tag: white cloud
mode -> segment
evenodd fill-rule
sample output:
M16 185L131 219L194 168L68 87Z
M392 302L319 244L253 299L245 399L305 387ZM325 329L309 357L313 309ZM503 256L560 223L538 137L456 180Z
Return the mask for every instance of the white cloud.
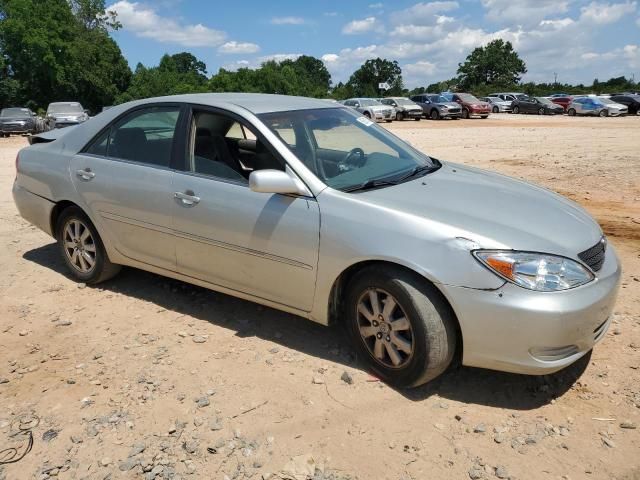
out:
M345 25L342 30L343 34L351 35L367 33L379 27L379 23L376 18L372 16L361 20L354 20Z
M259 64L264 62L273 60L277 62L280 62L284 60L295 60L304 54L301 53L280 53L276 54L273 54L262 56L258 58Z
M301 25L305 23L305 19L301 17L291 16L286 16L282 17L273 17L271 20L271 24L278 25Z
M602 3L593 1L588 5L581 8L581 20L588 21L595 24L609 24L617 22L624 16L630 14L634 14L636 11L636 2L612 3Z
M537 24L542 20L551 15L556 16L567 12L570 4L572 0L482 0L482 4L486 11L486 17L491 21L501 24L512 24L529 26L533 26Z
M126 0L121 0L107 7L107 11L115 11L118 15L118 19L122 24L124 29L131 31L138 37L149 38L162 43L171 43L189 47L214 47L223 43L226 38L226 32L213 29L200 24L182 24L173 19L160 16L152 8L137 2L130 2Z
M403 67L403 73L411 75L424 75L429 76L433 74L437 70L435 64L428 61L419 61L414 63L406 64Z
M369 4L368 7L372 9L382 9L384 6L385 5L381 2L376 2L378 3Z
M409 8L393 13L391 16L392 23L397 24L412 24L417 25L432 24L437 14L458 9L459 5L457 1L434 1L432 2L424 2L418 3Z
M250 54L258 52L260 49L259 45L255 44L256 43L245 42L229 41L218 47L218 52L225 54Z

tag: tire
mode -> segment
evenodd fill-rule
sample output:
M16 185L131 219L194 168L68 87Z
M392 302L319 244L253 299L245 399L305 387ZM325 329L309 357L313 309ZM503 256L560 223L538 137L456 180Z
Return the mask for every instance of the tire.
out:
M492 110L492 113L499 113L499 108L496 106L494 106Z
M489 115L483 115L479 118L483 119L487 119Z
M396 117L396 121L402 121L404 118L404 114L401 112L397 112Z
M120 271L121 266L111 263L108 257L102 241L95 227L85 213L78 207L73 206L63 210L58 219L56 226L56 236L61 254L74 279L87 284L96 284L112 278ZM89 232L86 241L74 242L79 237L85 237L85 231ZM75 243L82 252L75 251L67 246ZM93 259L93 264L90 263L82 253L85 253ZM73 252L77 260L74 261ZM78 230L74 231L77 224Z
M570 116L576 116L576 110L572 108L570 108L569 110L568 108L567 114Z
M607 109L604 109L600 111L599 114L600 117L608 117L609 113Z
M421 117L417 117L413 120L417 121L421 121Z
M434 379L446 370L454 356L456 344L456 324L452 310L437 289L417 274L398 268L382 266L373 266L363 270L354 277L347 288L344 306L344 316L348 333L359 357L363 359L370 370L383 381L398 387L415 387ZM384 301L390 297L395 300L396 305L387 315L384 311ZM374 299L378 306L379 317L374 316ZM394 331L394 323L404 318L409 321L399 324Z
M436 109L432 109L430 113L429 118L432 120L438 120L440 117L439 111Z
M520 112L520 108L518 106L514 106L512 110L513 113L515 114L519 114Z
M386 121L387 123L391 123L393 121L391 119L387 119Z
M463 109L462 112L462 118L467 119L471 118L470 117L469 112L467 109Z
M371 114L367 111L365 111L364 114L364 116L370 119L371 119Z
M538 111L538 115L545 115L545 110L544 108L540 108Z

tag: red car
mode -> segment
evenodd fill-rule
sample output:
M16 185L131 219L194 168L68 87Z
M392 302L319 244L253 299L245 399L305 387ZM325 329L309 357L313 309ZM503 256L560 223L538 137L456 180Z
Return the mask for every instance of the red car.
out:
M474 116L478 116L481 118L486 119L491 112L491 105L488 103L480 100L471 94L465 93L456 93L450 94L451 98L451 101L455 102L461 105L462 109L462 118L467 119Z
M566 113L569 104L572 102L573 98L572 96L562 96L560 97L551 97L550 100L554 103L563 107L563 108Z

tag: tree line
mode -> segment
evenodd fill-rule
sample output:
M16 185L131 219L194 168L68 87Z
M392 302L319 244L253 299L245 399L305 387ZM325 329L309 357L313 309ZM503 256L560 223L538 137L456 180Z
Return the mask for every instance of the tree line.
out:
M254 68L220 69L214 75L208 76L206 64L188 52L162 56L157 66L149 67L139 64L131 70L119 47L109 33L122 27L115 13L106 10L105 0L0 0L0 107L25 106L35 110L44 109L50 101L76 100L93 112L98 112L102 107L142 98L185 93L212 92L257 92L307 96L321 98L377 97L383 94L393 96L450 90L471 92L482 95L498 90L516 90L537 95L546 95L553 92L584 93L638 89L637 85L623 77L613 78L606 82L595 80L591 86L581 85L521 83L521 76L527 72L526 66L511 44L499 39L473 50L459 67L455 78L408 90L405 86L401 68L397 61L379 58L367 60L344 82L333 84L331 76L322 60L306 55L281 61L269 60ZM377 85L388 82L390 90L381 93Z

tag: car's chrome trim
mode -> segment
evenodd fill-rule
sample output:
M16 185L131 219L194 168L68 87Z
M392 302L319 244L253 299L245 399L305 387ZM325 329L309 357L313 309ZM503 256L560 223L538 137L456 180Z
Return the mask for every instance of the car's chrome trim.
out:
M111 213L110 212L100 211L100 215L107 219L114 221L144 228L155 231L172 235L189 240L237 252L254 256L308 270L314 270L313 266L298 261L293 259L278 256L257 250L252 249L233 244L231 244L181 231L164 227Z

